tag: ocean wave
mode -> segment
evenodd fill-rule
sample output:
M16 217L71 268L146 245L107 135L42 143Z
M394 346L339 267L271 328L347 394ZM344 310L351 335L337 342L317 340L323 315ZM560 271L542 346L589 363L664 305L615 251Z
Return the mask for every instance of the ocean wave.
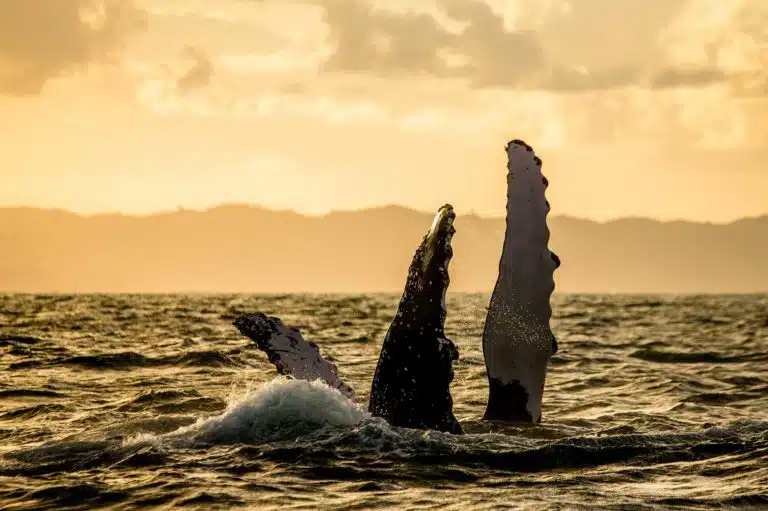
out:
M86 355L65 356L51 359L25 360L11 363L7 368L11 370L67 366L73 366L91 370L124 370L145 367L180 366L181 367L240 367L244 365L228 354L213 350L207 351L193 351L161 357L152 357L129 351Z
M38 344L44 342L43 340L37 337L28 336L20 335L0 335L0 347L11 346L16 344L20 344L29 346Z
M221 465L232 471L260 471L264 463L272 462L291 467L307 478L329 477L353 481L378 478L412 480L474 481L489 470L498 474L529 473L554 470L594 468L607 465L645 467L674 463L731 459L730 463L758 466L753 460L768 458L768 421L742 420L723 426L705 428L699 431L661 434L583 434L555 440L496 433L473 433L458 435L393 427L380 418L373 417L338 391L319 381L310 382L280 377L231 399L224 412L169 430L174 420L167 416L158 417L155 421L165 421L162 426L134 423L110 426L110 432L89 432L79 439L73 438L5 454L5 458L21 464L0 469L0 475L30 475L118 466L164 466L175 454L208 452L205 457L207 465ZM181 399L198 399L194 391L145 392L132 400L132 404L165 404ZM33 414L43 411L37 407L26 411ZM156 426L161 432L149 433L150 426Z
M449 295L449 332L462 353L451 388L456 412L467 434L461 436L393 427L354 404L325 395L334 391L284 379L261 384L275 369L219 316L236 311L265 310L307 327L307 333L338 366L343 379L358 391L363 408L383 338L399 296L368 296L356 301L329 296L79 296L62 305L12 296L2 301L6 323L0 326L0 372L14 362L0 391L0 487L10 489L0 499L0 508L62 509L73 501L84 507L176 507L329 508L372 507L409 508L513 506L539 508L559 507L630 508L765 506L768 483L768 423L764 419L768 387L766 297L653 297L650 305L641 297L555 296L555 327L561 346L548 371L544 423L522 427L481 421L488 397L481 342L487 297ZM586 320L609 315L617 321ZM252 389L231 389L248 381ZM731 321L699 321L703 316Z
M30 389L20 388L18 389L4 389L0 390L0 399L29 398L58 398L63 397L63 394L51 390L41 389Z
M58 404L42 404L33 406L14 409L0 414L0 421L5 421L27 419L51 413L66 411L66 407Z
M222 414L199 421L192 425L165 436L165 439L177 440L181 439L199 443L261 443L296 438L326 427L353 426L368 417L368 413L347 398L337 390L330 387L321 381L310 382L280 377L265 384L241 398L232 400ZM145 436L139 436L138 440L150 440Z
M227 403L217 398L201 396L197 391L193 390L183 390L145 391L140 393L135 397L115 408L121 412L138 412L150 410L162 414L174 414L195 413L223 409Z
M659 363L682 364L705 363L723 364L724 363L737 363L763 361L768 361L768 354L764 353L747 353L735 355L728 355L711 352L701 351L683 352L668 350L659 350L651 348L635 350L628 356L646 361Z

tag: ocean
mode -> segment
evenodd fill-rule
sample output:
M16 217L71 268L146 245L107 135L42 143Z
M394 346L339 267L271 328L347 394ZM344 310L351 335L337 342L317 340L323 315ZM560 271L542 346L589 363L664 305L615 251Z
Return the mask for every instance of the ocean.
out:
M489 295L448 293L446 332L461 351L451 388L455 413L467 433L461 436L392 427L366 413L370 384L383 337L397 307L399 295L2 295L0 305L0 509L344 509L651 509L768 508L768 296L695 296L554 295L552 324L560 347L550 364L540 426L512 426L482 422L488 389L480 339ZM323 385L280 378L264 355L230 325L238 314L258 311L281 317L319 345L322 353L336 364L343 379L356 390L359 407Z

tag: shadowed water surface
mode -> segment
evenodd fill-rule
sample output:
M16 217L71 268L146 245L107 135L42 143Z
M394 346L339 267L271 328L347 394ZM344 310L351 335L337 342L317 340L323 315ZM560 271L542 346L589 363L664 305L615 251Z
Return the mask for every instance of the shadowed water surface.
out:
M487 295L451 294L445 330L461 351L452 388L455 412L468 434L463 436L394 428L365 412L370 384L382 340L400 297L392 295L180 296L125 295L91 296L0 295L0 508L9 510L78 508L321 509L406 508L410 509L597 508L768 508L768 296L641 297L637 296L555 296L553 326L561 348L551 362L541 426L520 428L480 422L488 392L481 342ZM360 398L361 408L321 384L275 379L273 366L230 325L236 314L255 311L277 315L316 342Z

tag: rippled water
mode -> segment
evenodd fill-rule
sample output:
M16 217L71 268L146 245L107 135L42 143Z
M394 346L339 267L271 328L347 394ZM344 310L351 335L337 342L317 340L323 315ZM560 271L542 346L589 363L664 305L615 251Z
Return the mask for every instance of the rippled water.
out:
M541 426L521 428L480 422L487 393L481 341L487 295L449 295L446 331L462 352L452 387L456 414L468 434L461 436L394 428L364 412L369 387L382 339L396 308L398 296L32 296L0 296L0 509L170 508L355 509L378 507L398 509L623 508L768 507L768 296L689 297L556 296L553 323L560 350L551 362ZM256 311L277 315L315 341L357 393L362 409L321 385L278 379L263 353L251 347L230 324L238 313Z

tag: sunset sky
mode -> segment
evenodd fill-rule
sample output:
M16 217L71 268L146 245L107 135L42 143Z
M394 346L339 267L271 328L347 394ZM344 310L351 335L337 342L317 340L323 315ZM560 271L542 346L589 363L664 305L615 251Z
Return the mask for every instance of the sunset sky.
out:
M543 159L552 212L603 220L626 216L722 221L768 213L768 0L143 0L3 0L0 5L0 204L63 208L86 213L109 211L140 213L241 202L313 213L394 203L430 211L450 201L459 213L504 214L504 144L513 137L531 143Z

